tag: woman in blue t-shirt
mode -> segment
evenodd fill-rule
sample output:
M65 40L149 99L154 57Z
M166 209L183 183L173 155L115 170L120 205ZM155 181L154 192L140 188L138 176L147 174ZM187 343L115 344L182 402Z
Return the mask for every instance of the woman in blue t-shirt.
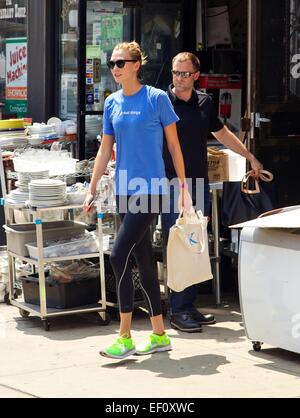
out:
M171 349L170 339L165 332L161 309L160 290L151 244L150 226L160 210L161 195L168 193L164 189L166 177L162 153L164 132L180 185L179 205L189 210L192 204L185 180L185 169L176 129L178 118L166 93L160 90L140 83L140 71L146 60L137 42L124 42L115 47L108 65L116 82L122 85L122 89L110 95L105 101L103 123L103 135L101 145L97 155L88 194L84 203L84 210L89 212L89 205L94 198L97 183L105 171L112 154L114 141L117 149L116 184L117 207L122 221L112 252L110 259L117 282L117 293L121 318L119 338L110 346L99 353L111 358L122 359L132 354L148 354L160 351L167 351ZM135 347L131 337L131 328L134 294L134 287L128 262L133 253L138 264L141 286L150 317L153 331L145 343Z

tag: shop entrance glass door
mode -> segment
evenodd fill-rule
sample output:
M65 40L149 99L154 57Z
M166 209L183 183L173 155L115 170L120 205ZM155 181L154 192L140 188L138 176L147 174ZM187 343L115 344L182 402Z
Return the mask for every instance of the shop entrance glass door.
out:
M143 2L143 5L140 11L141 17L141 45L147 56L148 62L143 71L143 79L144 83L166 90L171 82L171 78L172 58L179 52L183 50L182 2L179 0L177 1L166 1L162 2L152 1Z
M300 0L266 0L262 2L258 0L248 0L249 9L248 42L248 115L252 117L252 139L264 144L269 138L278 137L300 136L300 131L298 122L300 109L300 56L299 52L300 26Z
M265 168L273 172L275 176L277 201L279 206L288 206L299 204L299 188L297 183L298 173L298 157L300 150L300 127L299 123L300 109L300 53L299 49L300 29L300 0L248 0L248 88L247 113L249 132L249 147L263 163Z
M132 8L124 7L124 1L109 1L87 0L89 1L79 2L79 17L81 26L79 59L78 66L79 83L80 87L79 92L79 128L80 132L79 153L80 158L89 158L96 155L99 145L99 140L102 130L102 122L104 102L107 96L116 91L119 87L114 81L107 66L107 62L110 57L115 45L123 41L127 41L131 39L131 35Z

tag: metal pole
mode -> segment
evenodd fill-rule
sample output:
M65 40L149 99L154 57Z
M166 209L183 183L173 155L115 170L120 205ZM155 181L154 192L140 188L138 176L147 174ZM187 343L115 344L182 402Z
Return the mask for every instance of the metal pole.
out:
M46 318L47 314L46 293L46 281L45 277L44 258L43 236L42 225L41 212L36 210L36 220L35 218L36 230L37 243L38 261L39 283L40 301L40 310L41 318Z
M99 313L102 319L105 321L106 317L106 311L107 307L106 302L106 297L105 274L104 261L103 238L103 221L104 215L102 212L102 207L101 202L97 203L97 209L98 229L99 251L100 273L101 296L101 307L103 311Z
M252 90L254 89L253 76L254 78L253 72L256 67L256 57L254 49L255 49L256 42L255 35L256 37L256 32L253 25L254 25L253 18L254 20L254 7L255 3L251 0L248 0L248 41L247 64L247 118L250 119L250 131L248 139L248 144L246 144L247 148L253 153L255 153L255 144L254 140L255 136L255 120L254 105L255 99L254 99L256 92Z
M216 305L218 306L221 305L221 300L220 277L220 249L219 245L220 239L219 225L218 200L218 190L212 188L212 224L214 240L215 270L215 275L214 279L215 287Z
M252 0L248 0L248 28L247 32L248 38L247 61L247 107L246 109L247 113L247 117L250 118L251 106L251 95L252 75L251 71L252 61L252 19L251 15L252 5Z
M1 146L0 148L0 173L1 183L2 195L3 199L6 199L7 193L6 182L4 168L2 152Z

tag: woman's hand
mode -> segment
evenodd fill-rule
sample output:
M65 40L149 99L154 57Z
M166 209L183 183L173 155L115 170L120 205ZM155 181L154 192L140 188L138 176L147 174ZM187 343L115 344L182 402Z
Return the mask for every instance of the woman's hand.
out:
M184 188L180 188L180 190L178 202L178 208L180 213L183 208L187 213L190 212L193 206L193 204L192 199L188 190L185 186Z
M85 213L89 213L92 209L94 205L94 194L89 192L88 193L83 204L83 209Z

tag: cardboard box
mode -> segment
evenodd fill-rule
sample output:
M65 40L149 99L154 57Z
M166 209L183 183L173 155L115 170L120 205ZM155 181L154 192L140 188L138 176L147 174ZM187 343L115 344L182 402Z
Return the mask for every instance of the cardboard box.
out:
M214 182L229 181L229 157L225 152L216 150L212 148L208 148L208 174L209 182Z

